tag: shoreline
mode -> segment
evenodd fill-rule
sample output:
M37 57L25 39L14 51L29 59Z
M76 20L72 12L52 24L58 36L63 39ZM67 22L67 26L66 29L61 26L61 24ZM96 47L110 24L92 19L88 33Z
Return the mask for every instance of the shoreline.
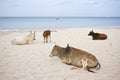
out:
M120 26L113 26L109 27L79 27L67 28L50 28L38 29L0 29L0 31L28 31L33 30L34 31L38 31L49 30L47 29L51 30L55 30L68 29L120 29Z

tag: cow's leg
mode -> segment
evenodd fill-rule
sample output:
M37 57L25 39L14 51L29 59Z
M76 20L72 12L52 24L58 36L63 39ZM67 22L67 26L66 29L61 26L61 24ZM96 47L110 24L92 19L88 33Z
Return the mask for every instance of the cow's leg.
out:
M48 43L48 37L46 37L46 43Z
M43 43L45 43L45 36L44 39Z
M67 57L62 59L62 63L69 64L69 58Z
M79 62L78 60L77 67L75 66L71 68L72 69L70 70L79 69L82 67L82 61L80 60Z
M69 59L68 64L71 64L72 60L71 62L71 59Z
M71 68L71 70L78 69L78 67L75 67L75 66Z
M67 57L63 58L62 62L66 64L71 65L72 60L71 59L69 56L65 56Z
M50 43L51 41L51 35L49 37L50 39Z
M83 70L86 70L88 65L87 61L89 61L87 59L83 60L82 58L81 62L82 61Z
M67 64L68 62L67 58L63 58L62 60L62 64L63 63Z
M32 41L28 41L27 45L28 44L32 44L34 42Z

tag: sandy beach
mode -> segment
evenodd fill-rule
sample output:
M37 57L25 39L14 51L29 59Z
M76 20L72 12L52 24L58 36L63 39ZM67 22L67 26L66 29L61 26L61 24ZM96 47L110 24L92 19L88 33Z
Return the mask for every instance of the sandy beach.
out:
M109 36L107 40L92 40L92 36L88 36L89 31L93 30L90 28L71 28L69 29L57 29L57 32L52 32L51 38L52 42L47 43L43 43L43 35L42 37L43 30L37 31L36 32L36 41L29 45L13 45L12 46L11 41L14 37L22 35L25 35L29 33L28 31L0 31L0 80L120 80L120 29L118 28L98 28L92 29L96 32L105 33ZM52 49L55 44L61 46L65 48L68 43L73 47L84 50L91 53L91 54L95 55L100 62L101 64L101 69L96 71L96 73L91 73L85 70L80 69L72 70L71 71L72 66L62 63L60 59L57 57L49 57L49 53L50 54Z

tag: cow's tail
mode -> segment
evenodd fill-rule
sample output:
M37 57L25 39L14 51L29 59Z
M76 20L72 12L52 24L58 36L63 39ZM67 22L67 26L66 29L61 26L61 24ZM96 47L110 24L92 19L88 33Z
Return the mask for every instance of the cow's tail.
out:
M94 73L96 73L94 71L89 68L87 68L88 71Z
M97 71L98 70L101 68L101 64L99 63L97 63L96 67L95 65Z
M96 73L92 70L90 69L96 68L96 70L99 70L101 67L100 63L97 63L97 65L93 67L87 67L87 69L89 72Z
M51 30L51 32L58 32L55 30Z

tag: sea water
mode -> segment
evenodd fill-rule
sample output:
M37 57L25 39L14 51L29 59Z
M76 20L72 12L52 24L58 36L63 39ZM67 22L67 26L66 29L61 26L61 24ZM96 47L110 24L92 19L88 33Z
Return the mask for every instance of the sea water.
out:
M49 29L64 28L83 28L98 27L103 27L107 28L112 27L120 27L120 17L0 17L0 30L17 30L15 29L19 30L28 29L26 30L31 29Z

